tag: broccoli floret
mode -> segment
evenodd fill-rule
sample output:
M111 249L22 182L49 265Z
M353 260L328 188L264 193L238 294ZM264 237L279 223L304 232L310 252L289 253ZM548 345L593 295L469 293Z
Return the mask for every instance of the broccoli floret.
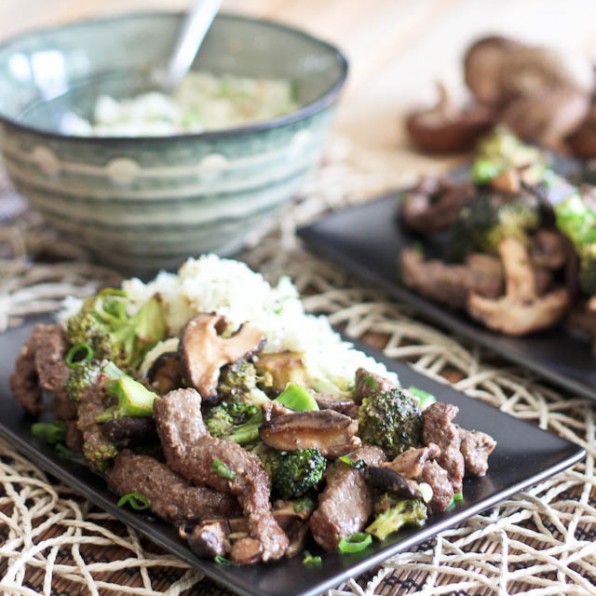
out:
M106 438L102 434L97 428L96 430L86 433L85 440L83 446L83 454L86 460L90 462L93 467L102 472L109 467L111 461L117 456L118 452L117 448Z
M133 304L122 290L106 289L85 301L80 311L67 321L67 337L71 344L89 344L93 350L95 360L108 359L127 372L134 372L149 349L164 338L166 330L164 315L160 300L155 296L151 298L134 314L128 314Z
M247 361L239 361L222 369L218 383L217 391L219 397L228 402L238 402L251 404L255 406L260 406L270 401L266 393L257 386L261 379L254 364Z
M507 200L501 195L489 192L481 192L464 206L452 229L452 239L450 249L451 257L460 260L467 254L477 251L496 253L500 242L507 237L513 237L523 241L527 241L529 232L533 231L540 225L541 217L538 201L533 195L527 194L520 195L512 200Z
M557 226L570 240L580 260L580 286L587 295L592 295L596 293L596 191L586 191L581 195L575 192L564 201L555 206L556 222Z
M65 384L65 390L66 394L71 401L78 402L82 401L87 390L98 381L99 376L101 372L101 364L95 360L88 362L83 362L71 369L68 379Z
M423 525L427 517L427 509L423 502L419 500L415 500L397 499L390 495L383 495L378 503L382 503L381 507L375 506L375 519L364 531L381 541L385 540L389 535L399 531L403 526L410 525Z
M262 411L256 405L240 402L223 402L218 405L210 408L206 411L204 418L207 429L212 436L219 438L224 438L232 440L242 445L256 442L259 438L259 428L263 421Z
M359 436L366 443L376 445L384 449L389 457L393 458L403 451L420 443L422 428L422 417L419 405L416 401L398 388L394 388L374 396L364 398L358 412Z
M546 158L543 152L536 147L524 143L512 133L500 127L479 143L471 173L472 182L476 184L487 184L498 175L510 169L530 166L536 170L535 174L536 182L540 182L547 172L546 165Z
M279 451L271 449L262 450L258 453L262 460L271 478L272 484L272 494L279 498L286 500L298 498L309 492L317 489L323 478L326 467L326 459L317 448L306 448L293 451Z
M153 402L159 396L128 375L123 374L120 376L109 380L106 387L106 392L109 397L118 401L115 405L109 407L103 412L96 416L96 422L101 423L117 418L126 417L149 417L153 416Z

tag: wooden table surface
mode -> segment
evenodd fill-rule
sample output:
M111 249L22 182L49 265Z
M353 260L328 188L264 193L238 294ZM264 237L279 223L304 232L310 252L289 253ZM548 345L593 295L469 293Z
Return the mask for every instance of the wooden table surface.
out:
M472 39L490 32L501 32L514 35L531 42L562 47L585 54L596 60L596 0L428 0L224 0L223 9L274 19L300 27L334 42L345 51L350 60L351 72L334 128L361 145L379 151L379 159L393 161L396 167L424 168L429 161L412 154L401 127L400 114L421 102L428 104L434 100L434 80L444 80L455 90L461 91L461 55ZM140 9L180 9L189 5L189 0L0 0L0 39L30 28L69 21L93 15Z

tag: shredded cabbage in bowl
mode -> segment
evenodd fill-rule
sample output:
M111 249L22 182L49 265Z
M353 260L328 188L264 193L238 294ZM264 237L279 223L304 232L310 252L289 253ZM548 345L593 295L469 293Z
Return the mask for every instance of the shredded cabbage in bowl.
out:
M219 76L204 72L194 72L187 75L173 95L169 96L158 92L150 92L128 99L118 100L106 95L100 96L97 101L92 122L72 113L66 113L62 121L63 133L81 136L146 136L194 133L224 129L266 120L292 112L298 108L291 81L282 79L261 79L238 77L229 75Z

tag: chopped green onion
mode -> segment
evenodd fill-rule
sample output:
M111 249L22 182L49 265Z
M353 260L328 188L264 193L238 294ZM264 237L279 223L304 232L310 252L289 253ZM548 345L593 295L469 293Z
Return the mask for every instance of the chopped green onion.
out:
M453 499L454 503L458 503L463 502L463 493L461 492L459 492L454 494Z
M479 159L474 162L471 172L471 179L474 184L487 184L494 178L503 171L504 167L500 164L496 164L488 160Z
M85 362L91 361L94 356L94 349L87 343L78 343L71 347L68 351L65 357L65 362L69 368L75 368L82 365Z
M235 480L236 476L237 476L235 472L229 468L226 464L219 460L214 459L211 465L211 469L215 471L220 477L230 480Z
M128 504L132 509L139 511L148 509L150 505L149 500L142 493L136 492L132 492L124 495L118 500L117 505L119 507L123 507Z
M361 459L356 460L352 460L347 454L338 458L341 462L351 467L359 470L368 467L365 461Z
M364 377L364 380L368 387L374 391L374 390L378 389L378 382L373 378L371 374L367 373Z
M216 565L225 566L233 566L234 564L233 562L225 557L218 555L213 558Z
M322 562L322 558L319 556L312 556L309 551L304 551L303 565L312 566L320 565Z
M341 539L338 545L339 552L343 554L350 553L356 553L361 551L368 547L372 542L372 536L363 532L359 532Z
M437 401L434 395L430 393L420 389L414 386L410 386L408 389L409 392L418 399L420 407L423 411L425 409Z
M50 422L42 422L34 423L31 427L32 435L43 440L50 445L56 445L59 443L63 443L66 437L66 422L61 420L57 420Z

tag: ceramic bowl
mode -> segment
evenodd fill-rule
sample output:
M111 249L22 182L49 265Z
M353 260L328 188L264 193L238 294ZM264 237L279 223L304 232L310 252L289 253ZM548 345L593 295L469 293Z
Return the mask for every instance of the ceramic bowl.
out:
M180 13L136 13L27 33L0 46L0 98L1 148L6 168L15 187L42 213L48 223L89 248L98 260L129 273L143 274L176 267L188 256L209 252L228 254L241 247L248 233L265 223L296 191L307 172L319 158L337 99L347 75L347 60L335 47L300 31L276 23L228 14L218 14L192 69L243 76L291 79L300 108L292 113L260 123L213 132L162 137L76 137L60 133L60 125L66 111L90 117L98 94L107 93L118 98L134 95L149 71L164 69L182 19Z

